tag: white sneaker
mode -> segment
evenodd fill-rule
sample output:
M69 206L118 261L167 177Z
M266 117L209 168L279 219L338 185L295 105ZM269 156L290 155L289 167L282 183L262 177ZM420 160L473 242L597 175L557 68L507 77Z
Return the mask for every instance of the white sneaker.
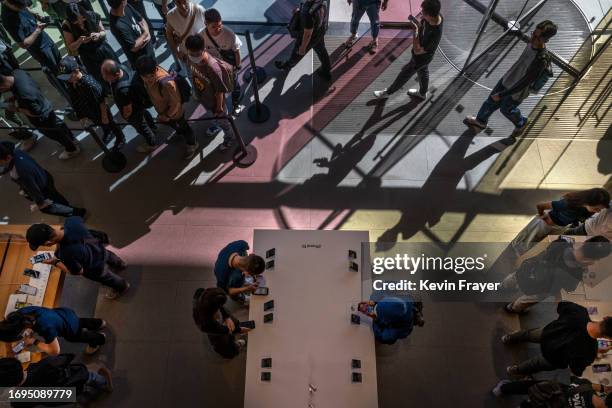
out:
M140 153L150 153L156 150L159 146L160 145L150 145L146 143L143 143L137 147L136 151Z
M186 145L185 153L184 157L185 159L189 159L193 158L196 153L199 146L199 142L198 144L197 141L195 145Z
M409 89L407 93L407 94L413 98L419 99L423 101L427 98L428 94L427 93L423 94L420 93L419 90L415 89Z
M63 152L59 154L58 159L63 160L67 160L72 158L78 155L81 151L79 147L77 146L75 151L71 152L64 150Z
M492 393L494 396L499 397L503 395L501 388L504 384L507 384L511 382L510 380L505 379L500 381L499 381L497 385L493 388Z
M23 151L28 152L36 145L37 141L37 137L33 134L31 137L22 141L21 140L20 149Z
M245 105L240 104L240 105L235 106L233 110L233 115L236 116L240 115L241 112L245 109Z
M243 339L237 339L239 340L235 340L235 343L239 350L240 350L244 349L246 345L246 341Z
M385 89L373 92L374 96L379 99L386 98L390 95L388 93L386 87Z

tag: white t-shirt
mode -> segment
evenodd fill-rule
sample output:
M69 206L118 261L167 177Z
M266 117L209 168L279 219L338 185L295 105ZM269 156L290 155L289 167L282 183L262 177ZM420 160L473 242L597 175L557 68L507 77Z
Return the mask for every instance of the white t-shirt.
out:
M599 212L585 221L585 229L588 236L594 236L601 235L609 239L612 239L612 209L604 209Z
M178 35L179 36L184 36L183 41L178 46L179 50L183 51L184 43L185 39L189 36L198 34L205 26L205 9L199 4L190 3L190 10L188 16L184 17L179 11L177 7L175 7L168 11L166 18L167 22ZM184 35L187 28L192 17L193 13L195 13L195 19L192 26L187 35Z
M238 36L229 28L223 26L219 35L213 37L214 40L221 50L231 50L236 51L240 50L242 43ZM204 41L206 51L215 57L220 59L221 56L211 39L212 35L211 33L207 34L205 28L199 32Z

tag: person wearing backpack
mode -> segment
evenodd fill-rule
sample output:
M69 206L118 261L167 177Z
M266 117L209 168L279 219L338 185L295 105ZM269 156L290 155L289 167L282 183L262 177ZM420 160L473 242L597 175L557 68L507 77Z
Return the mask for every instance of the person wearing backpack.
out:
M109 369L103 365L96 371L90 371L83 363L74 363L75 354L62 354L55 356L49 356L37 362L30 363L24 370L20 361L15 358L9 357L0 359L0 387L26 387L30 388L37 387L75 387L77 396L81 396L91 388L95 391L112 392L113 388L112 375ZM14 403L10 405L17 407L26 406L39 406L35 403Z
M157 127L150 112L147 109L150 104L150 102L141 79L134 71L121 64L113 60L106 60L102 65L101 70L104 80L109 83L114 100L122 117L135 128L138 133L145 139L145 142L137 147L137 151L141 153L149 153L155 150L159 147L159 143L155 134Z
M520 380L516 381L502 380L498 383L492 391L493 395L497 397L512 395L527 395L528 399L519 405L523 408L612 408L612 387L601 384L595 384L586 379L571 376L569 385L564 384L554 380Z
M602 236L596 236L589 239L580 246L575 245L571 238L562 236L548 245L546 249L537 255L523 261L517 270L506 277L501 285L503 289L518 289L524 294L514 301L505 305L505 310L509 313L525 313L532 306L551 296L558 296L562 290L569 292L575 291L578 285L582 280L584 274L588 273L588 267L596 262L609 256L611 251L610 241Z
M199 146L193 131L185 119L183 104L187 102L191 95L191 88L185 77L181 77L175 72L170 73L158 65L155 59L149 56L142 56L136 62L136 69L143 81L145 89L154 107L158 114L157 121L163 123L172 128L179 134L185 138L186 144L185 158L189 159L194 156Z
M478 132L486 129L489 118L498 108L503 115L513 123L515 127L511 137L519 137L527 126L529 118L522 116L519 106L527 97L535 84L534 91L543 86L543 78L552 77L551 59L546 50L546 43L557 34L557 27L551 20L544 20L537 25L531 36L530 41L519 58L500 80L491 92L488 98L483 104L476 116L468 116L464 119L464 123Z
M110 290L105 296L108 300L113 300L124 294L129 289L130 285L125 279L119 276L117 272L124 271L128 265L114 253L106 248L108 238L102 240L99 235L107 236L98 232L96 237L92 234L92 230L87 229L81 217L66 217L63 228L57 229L43 223L30 225L26 233L26 238L32 250L37 250L39 246L50 246L57 245L54 258L43 262L60 268L63 272L75 275L82 275L87 278L110 288Z
M106 336L102 331L106 326L106 321L96 318L79 318L73 310L66 308L50 308L35 306L27 306L7 315L5 320L0 321L0 341L7 342L23 342L24 347L38 350L52 356L60 354L60 344L58 339L62 338L69 342L76 343L87 343L85 353L89 355L95 354L106 341Z
M185 45L188 52L188 63L189 69L192 75L195 96L200 103L217 118L223 116L227 116L229 111L227 94L231 93L234 89L234 70L232 66L223 60L215 58L206 51L203 38L199 35L190 35L185 41ZM222 144L217 148L221 152L225 151L234 146L234 142L235 136L231 125L227 119L213 121L213 126L217 125L224 131L224 139Z
M325 80L331 80L331 63L329 55L325 45L325 36L328 24L328 5L327 0L306 0L301 5L294 13L292 20L289 24L290 32L295 39L294 46L290 58L286 61L275 61L275 66L279 69L287 72L291 70L307 53L311 48L316 53L321 63L321 67L317 70L317 74Z
M594 362L597 357L598 353L606 353L612 348L599 346L598 338L612 339L612 317L608 316L600 321L591 321L587 308L571 302L563 301L557 305L558 318L542 328L520 330L513 333L502 335L501 340L504 345L512 345L524 342L539 343L541 355L532 358L506 368L507 375L526 376L540 372L569 368L573 375L581 376L586 368Z

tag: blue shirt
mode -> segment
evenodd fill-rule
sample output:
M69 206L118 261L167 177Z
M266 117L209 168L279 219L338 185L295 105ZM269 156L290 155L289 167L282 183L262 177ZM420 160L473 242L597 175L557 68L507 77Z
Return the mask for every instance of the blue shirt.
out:
M58 248L55 253L56 257L61 260L71 273L78 274L82 268L85 275L98 273L103 270L105 262L105 251L101 244L90 243L83 241L94 238L84 224L82 218L77 216L67 217L64 223L64 237L59 243Z
M42 205L45 201L46 197L45 192L48 186L49 179L48 174L33 158L26 153L16 148L13 153L13 160L12 164L16 171L17 178L14 180L37 205Z
M217 287L221 288L227 291L230 288L238 288L243 287L245 282L243 273L239 268L231 268L229 265L229 259L232 253L237 253L241 256L246 256L249 248L248 243L242 240L230 243L219 252L214 268L214 272L217 279Z
M33 331L44 339L45 343L51 343L55 338L59 337L68 338L76 336L79 329L79 319L75 312L67 308L59 308L51 309L43 307L33 306L28 306L18 310L19 313L33 315L35 320Z
M372 326L376 340L384 344L393 344L399 339L407 337L413 331L414 311L414 304L411 300L394 297L386 297L377 303L376 308L376 319L374 319Z
M565 226L575 224L588 218L592 215L586 208L582 207L575 208L569 207L568 203L566 199L561 199L556 201L552 201L552 210L548 214L554 223L559 226Z
M2 5L1 19L2 23L15 42L21 43L35 31L38 22L33 14L26 9L15 11L4 5ZM49 47L54 47L54 43L47 33L43 30L30 47L39 50Z

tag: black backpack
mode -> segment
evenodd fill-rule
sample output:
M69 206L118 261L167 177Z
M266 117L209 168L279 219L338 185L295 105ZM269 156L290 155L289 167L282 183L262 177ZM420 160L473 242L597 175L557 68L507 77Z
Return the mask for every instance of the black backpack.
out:
M316 18L314 32L325 33L328 27L328 8L326 0L314 0L308 10L304 10L305 2L303 2L294 10L291 18L287 26L287 28L292 38L300 38L303 32L302 13L307 13L314 16L318 13L322 13L322 18Z
M160 87L167 82L174 81L176 84L180 95L181 103L187 103L191 99L192 93L192 89L186 77L175 71L170 71L168 75L160 79L159 83Z

